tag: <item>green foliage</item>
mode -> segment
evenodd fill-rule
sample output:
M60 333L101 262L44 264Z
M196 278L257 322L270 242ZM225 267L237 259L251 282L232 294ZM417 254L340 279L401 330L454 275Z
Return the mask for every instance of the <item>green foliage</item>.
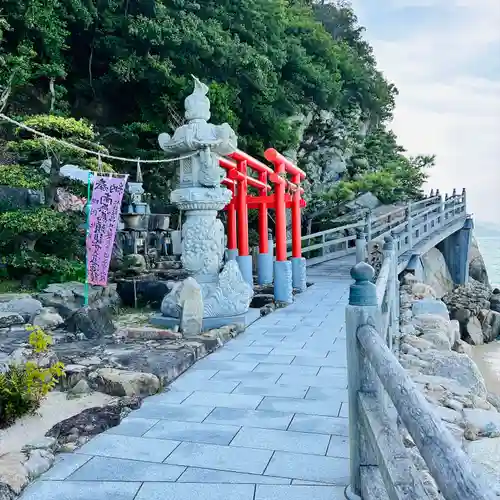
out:
M71 219L71 215L64 213L55 211L46 207L38 207L33 209L16 210L5 212L0 215L0 235L2 235L2 239L15 237L27 233L36 233L42 235L53 233L65 232L72 228Z
M27 327L30 332L29 343L32 349L35 360L29 360L23 365L10 365L6 373L0 373L0 428L10 425L18 418L24 415L34 413L39 407L42 400L56 385L64 373L64 365L59 361L46 368L40 367L36 361L37 357L48 352L49 347L52 343L52 338L43 332L42 328L35 326Z
M39 190L43 189L46 185L48 180L46 175L41 172L33 171L33 169L28 166L23 166L15 164L13 165L0 165L0 185L6 185L12 187Z

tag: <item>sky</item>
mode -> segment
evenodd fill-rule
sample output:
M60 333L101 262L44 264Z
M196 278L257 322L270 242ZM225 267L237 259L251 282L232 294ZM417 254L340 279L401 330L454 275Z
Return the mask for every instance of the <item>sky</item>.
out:
M500 224L500 0L353 0L352 4L360 22L366 29L365 37L373 47L379 66L388 80L394 83L399 91L392 128L409 154L437 154L437 164L430 172L428 187L451 193L452 189L467 189L468 212L473 214L476 220Z

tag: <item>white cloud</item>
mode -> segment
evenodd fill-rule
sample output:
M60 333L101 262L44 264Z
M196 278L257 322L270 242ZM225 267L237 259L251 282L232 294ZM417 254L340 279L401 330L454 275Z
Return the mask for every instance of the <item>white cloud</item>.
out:
M362 25L367 27L367 37L372 44L381 69L399 89L395 117L392 127L411 154L426 153L437 153L437 165L431 173L430 186L446 191L467 186L469 197L469 210L475 213L479 219L499 222L500 205L500 74L495 81L471 73L471 63L477 69L479 61L488 66L487 52L496 47L500 59L500 0L386 0L394 8L409 6L442 6L447 1L448 14L423 28L409 21L406 35L396 40L370 37L370 24L367 7L372 0L359 0L355 6Z

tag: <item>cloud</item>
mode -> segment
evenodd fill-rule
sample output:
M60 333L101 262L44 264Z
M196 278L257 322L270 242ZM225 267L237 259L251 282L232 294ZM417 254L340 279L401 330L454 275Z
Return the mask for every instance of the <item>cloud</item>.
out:
M373 46L380 68L390 80L396 84L400 92L392 125L401 142L411 154L432 153L437 154L437 165L431 173L430 186L446 191L456 188L468 187L469 208L479 219L498 222L497 215L500 211L500 56L500 0L447 0L445 9L442 0L386 0L383 14L375 13L373 0L356 0L354 6L361 23L367 27L367 38ZM405 24L403 31L399 25L396 39L389 23L395 18ZM415 8L420 9L418 19L425 18L426 23L414 21ZM496 53L499 58L491 60Z

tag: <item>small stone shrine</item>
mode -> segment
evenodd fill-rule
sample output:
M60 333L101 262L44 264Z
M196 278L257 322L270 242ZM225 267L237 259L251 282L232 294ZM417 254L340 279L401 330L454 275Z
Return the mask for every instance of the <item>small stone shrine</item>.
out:
M185 216L182 228L182 268L200 285L203 304L203 329L235 323L242 323L253 296L253 289L243 278L236 260L224 261L225 247L225 232L223 224L217 215L231 200L232 193L220 184L225 174L219 165L218 157L234 152L237 147L237 136L228 124L214 125L210 123L210 102L207 96L208 87L193 76L195 84L194 92L185 99L185 116L187 123L176 130L173 136L163 133L159 137L159 145L169 156L185 157L180 160L180 179L178 187L171 194L171 201ZM184 282L170 283L170 291L163 300L160 314L151 319L155 325L170 327L180 323L183 308L189 299L183 291Z

